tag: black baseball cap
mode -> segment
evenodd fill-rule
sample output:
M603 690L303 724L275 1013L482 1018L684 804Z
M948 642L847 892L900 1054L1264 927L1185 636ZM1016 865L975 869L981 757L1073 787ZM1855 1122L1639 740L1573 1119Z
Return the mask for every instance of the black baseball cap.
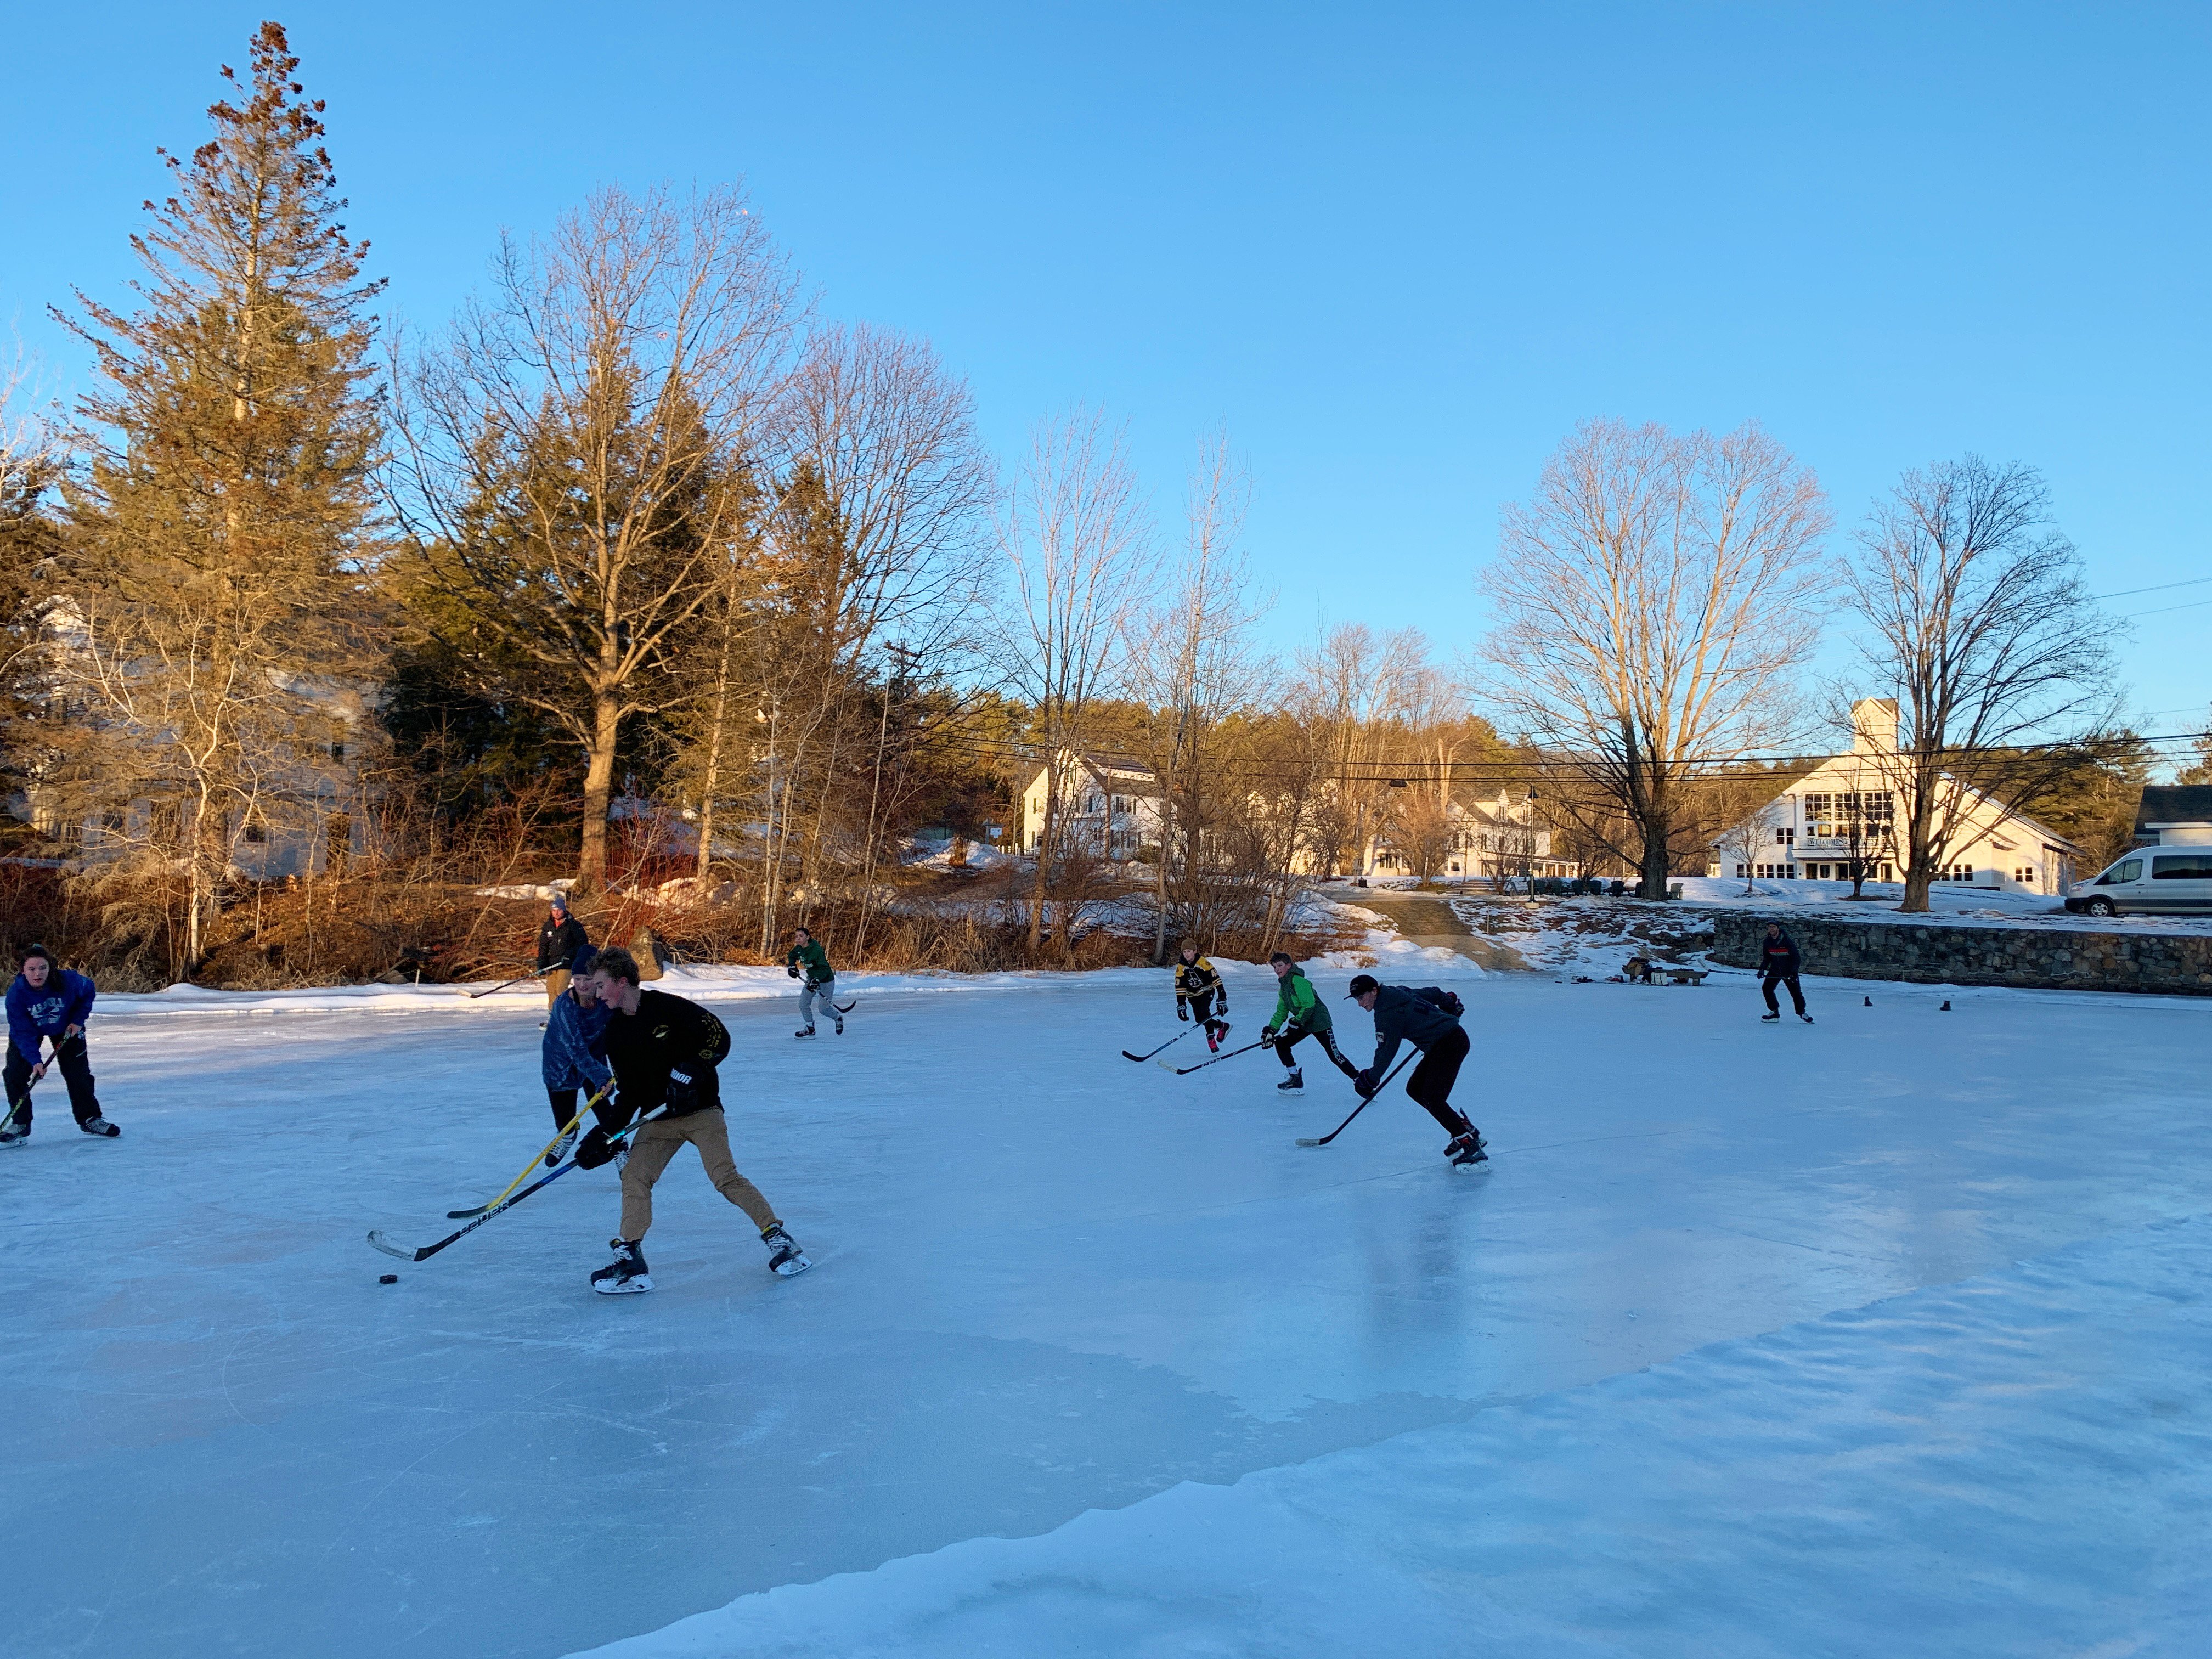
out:
M1355 976L1350 982L1348 998L1355 999L1370 992L1379 990L1379 982L1371 975L1364 973Z

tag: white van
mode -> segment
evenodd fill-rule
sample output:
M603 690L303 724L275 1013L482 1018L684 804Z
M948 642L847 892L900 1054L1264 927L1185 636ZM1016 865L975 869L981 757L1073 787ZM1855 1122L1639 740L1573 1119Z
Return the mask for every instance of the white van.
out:
M2179 850L2143 847L2124 855L2087 884L2079 885L2063 902L2067 911L2091 915L2212 913L2212 848Z

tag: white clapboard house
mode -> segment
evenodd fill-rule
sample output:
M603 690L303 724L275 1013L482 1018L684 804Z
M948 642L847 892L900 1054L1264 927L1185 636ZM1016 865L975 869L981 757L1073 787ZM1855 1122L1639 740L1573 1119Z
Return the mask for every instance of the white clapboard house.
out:
M1714 848L1707 867L1711 875L1770 879L1849 880L1854 854L1868 866L1868 879L1887 882L1902 879L1901 805L1892 779L1899 720L1894 700L1866 698L1852 705L1854 736L1851 751L1828 758L1753 816L1756 848L1744 848L1731 837ZM1943 786L1964 799L1964 817L1937 880L2051 895L2064 895L2074 879L2076 847L2033 819L2009 810L1946 774Z

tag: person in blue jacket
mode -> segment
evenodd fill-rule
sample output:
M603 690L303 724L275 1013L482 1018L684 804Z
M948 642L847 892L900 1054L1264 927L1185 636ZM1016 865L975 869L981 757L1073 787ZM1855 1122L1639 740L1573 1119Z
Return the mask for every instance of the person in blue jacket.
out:
M88 1056L85 1029L95 997L94 981L84 975L58 968L46 946L34 944L24 953L21 970L4 994L9 1037L3 1073L9 1112L0 1122L0 1146L21 1146L29 1136L32 1121L31 1085L44 1078L51 1065L59 1066L78 1127L89 1135L113 1139L120 1130L102 1115ZM52 1058L41 1058L42 1043L52 1041Z
M558 1164L574 1146L579 1131L567 1127L577 1115L577 1091L586 1088L595 1094L605 1087L612 1075L608 1063L595 1053L611 1016L596 994L592 975L599 951L586 944L579 948L571 963L572 981L550 1006L542 1045L543 1075L556 1131L567 1131L544 1157L548 1168Z

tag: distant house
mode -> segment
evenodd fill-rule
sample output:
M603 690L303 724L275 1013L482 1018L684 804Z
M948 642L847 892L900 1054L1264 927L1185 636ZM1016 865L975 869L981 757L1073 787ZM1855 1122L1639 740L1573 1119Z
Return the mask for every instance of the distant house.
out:
M2143 791L2135 821L2134 842L2136 846L2212 845L2212 785L2148 786Z
M1124 861L1159 846L1163 832L1162 791L1154 773L1145 768L1063 750L1061 797L1054 816L1069 846L1098 857ZM1025 855L1037 854L1044 831L1050 769L1040 763L1024 784L1019 795L1019 848Z
M1526 876L1571 876L1577 872L1571 862L1553 858L1551 833L1536 821L1533 804L1501 789L1492 800L1468 802L1455 797L1446 804L1448 835L1442 854L1431 860L1431 874L1445 878L1496 878ZM1419 854L1407 845L1399 826L1387 818L1367 844L1358 874L1419 874Z
M1899 828L1899 802L1892 787L1899 714L1893 699L1864 699L1852 705L1853 749L1823 762L1753 816L1760 851L1753 860L1717 848L1708 863L1708 874L1742 878L1849 880L1854 856L1865 866L1868 880L1899 880L1904 853ZM1936 880L2052 895L2064 894L2073 881L2078 848L2059 834L1945 775L1942 785L1963 808L1960 829Z

